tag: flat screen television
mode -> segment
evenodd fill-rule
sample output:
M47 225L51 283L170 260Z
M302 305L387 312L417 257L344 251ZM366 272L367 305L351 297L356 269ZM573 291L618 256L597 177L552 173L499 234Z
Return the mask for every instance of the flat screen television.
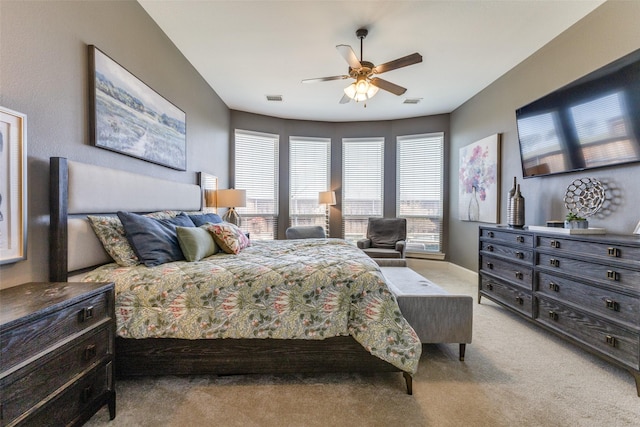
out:
M516 110L516 117L523 177L543 176L622 164L640 161L640 53L639 49L535 101Z

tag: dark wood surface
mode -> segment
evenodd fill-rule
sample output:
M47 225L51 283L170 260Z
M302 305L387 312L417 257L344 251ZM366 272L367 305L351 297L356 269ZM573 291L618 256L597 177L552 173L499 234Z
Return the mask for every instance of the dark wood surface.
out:
M626 368L635 378L638 396L640 396L640 236L602 235L571 235L522 230L512 230L504 227L481 226L479 230L479 299L484 296L526 317L541 326L610 361ZM531 272L532 287L526 290L517 272L523 269L523 263ZM533 244L532 257L515 255L520 251L529 250L529 243Z
M115 332L114 287L112 283L30 283L0 290L0 380L1 398L0 425L80 425L105 404L109 405L111 415L115 418L115 395L113 379L113 360Z

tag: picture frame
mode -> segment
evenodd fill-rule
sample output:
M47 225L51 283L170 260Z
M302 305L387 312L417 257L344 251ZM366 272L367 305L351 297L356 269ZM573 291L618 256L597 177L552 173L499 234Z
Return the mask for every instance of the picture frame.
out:
M501 134L494 134L459 149L459 220L464 221L494 223L499 223L500 181L500 152Z
M0 175L0 264L7 264L27 259L27 136L26 132L27 120L27 115L0 106L0 171L3 171Z
M186 114L181 110L93 45L89 45L89 94L90 140L92 145L178 170L186 171Z

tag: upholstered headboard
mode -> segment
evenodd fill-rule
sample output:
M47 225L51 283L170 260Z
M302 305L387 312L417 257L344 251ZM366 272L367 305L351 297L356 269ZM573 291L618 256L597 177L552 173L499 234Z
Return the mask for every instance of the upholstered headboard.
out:
M50 281L67 281L69 273L112 262L93 231L87 219L87 214L114 214L119 211L125 211L141 213L164 210L199 211L203 206L203 191L199 185L179 183L124 171L71 161L58 157L51 157L50 162ZM202 173L197 180L202 183Z

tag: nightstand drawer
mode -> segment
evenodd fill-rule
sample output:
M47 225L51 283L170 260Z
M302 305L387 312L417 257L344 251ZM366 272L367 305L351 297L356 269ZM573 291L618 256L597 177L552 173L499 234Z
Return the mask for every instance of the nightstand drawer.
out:
M599 287L578 283L573 280L567 279L541 272L538 276L536 290L537 293L543 294L560 301L565 301L584 308L590 311L596 312L615 321L622 322L626 322L632 325L637 325L640 321L640 299Z
M111 392L109 388L109 382L112 375L112 362L97 367L76 381L63 393L56 396L43 407L27 419L27 425L39 426L47 426L80 425L81 421L86 421L89 408L102 406Z
M640 344L640 339L639 335L595 316L545 298L538 298L538 314L537 321L568 336L601 352L636 370L640 368L640 363L638 351Z
M5 371L25 360L42 352L58 342L90 328L99 323L110 321L109 302L107 293L101 293L92 297L74 304L22 325L14 330L4 331L0 339L3 343L1 351L0 366L0 371Z
M111 323L91 332L81 340L71 342L37 362L17 371L10 375L0 380L0 387L2 391L2 425L8 424L37 404L46 399L51 394L71 380L80 372L86 371L113 354L112 344L113 332Z

